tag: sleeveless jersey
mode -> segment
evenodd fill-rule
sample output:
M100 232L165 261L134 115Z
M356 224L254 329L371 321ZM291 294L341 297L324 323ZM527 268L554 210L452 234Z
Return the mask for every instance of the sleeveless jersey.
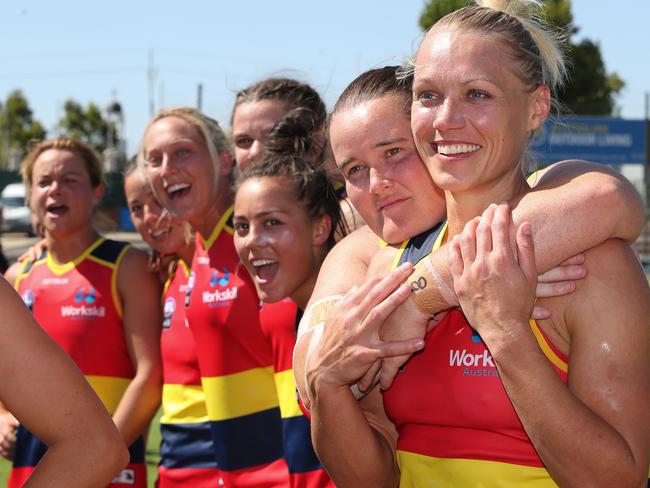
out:
M160 457L157 487L162 488L189 486L198 488L218 486L219 472L215 458L210 425L205 404L205 397L201 383L194 338L186 322L185 309L185 299L189 269L182 260L178 260L175 272L167 281L163 294L163 323L161 337L161 351L163 371L162 416L160 422L161 436Z
M282 430L278 396L275 389L272 346L260 327L259 302L253 282L244 267L240 264L233 245L232 207L222 216L206 243L197 233L196 248L186 294L187 318L197 346L197 356L213 440L217 466L221 473L220 483L226 486L249 487L265 487L288 486L288 469L283 457Z
M385 410L398 429L397 455L401 473L400 487L431 486L526 486L539 487L556 486L540 460L517 415L501 382L492 357L478 334L473 330L460 310L452 310L425 338L425 348L409 360L397 376L391 388L384 392ZM553 346L535 322L531 320L531 327L541 348L562 380L567 383L568 358ZM439 233L433 249L440 245L443 233Z
M121 260L128 248L127 244L100 238L81 255L73 261L62 264L57 264L47 252L35 262L26 262L17 278L15 286L37 321L53 340L72 358L112 416L115 411L123 394L135 374L124 336L121 302L117 289L117 271ZM27 480L38 462L47 450L47 446L21 425L18 430L13 466L8 484L10 488L22 486ZM111 487L131 486L146 487L145 449L143 440L139 439L130 447L131 463L112 481Z
M296 331L301 313L296 304L289 298L276 303L262 303L260 318L264 333L269 339L273 347L275 381L279 399L282 422L284 454L289 469L290 481L289 486L297 488L315 488L335 486L320 463L314 451L311 440L310 421L303 413L299 404L297 389L293 372L293 350L296 340Z

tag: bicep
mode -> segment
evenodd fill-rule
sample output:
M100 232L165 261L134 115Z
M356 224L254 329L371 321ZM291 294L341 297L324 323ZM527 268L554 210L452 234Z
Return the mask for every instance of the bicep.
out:
M647 421L647 410L650 403L650 371L646 365L650 354L650 329L648 321L650 314L650 294L647 284L631 249L619 241L609 241L590 252L588 258L592 263L589 276L580 287L566 314L571 339L569 373L569 387L575 395L616 430L625 440L636 459L647 459L650 455L650 425Z
M74 363L45 333L35 321L18 296L4 280L0 280L0 293L3 303L3 318L0 322L0 377L4 378L0 384L0 399L13 414L33 432L46 443L52 443L78 430L80 419L91 422L105 411Z
M118 288L122 302L123 314L123 324L126 343L133 362L136 367L142 361L160 363L159 339L160 341L161 312L160 300L161 292L161 285L156 275L148 270L146 254L131 248L124 257L118 271Z

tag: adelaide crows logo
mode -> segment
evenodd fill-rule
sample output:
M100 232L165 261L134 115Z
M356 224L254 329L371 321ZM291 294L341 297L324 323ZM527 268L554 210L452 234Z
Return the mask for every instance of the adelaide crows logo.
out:
M215 270L213 272L209 283L210 287L214 288L218 284L221 288L225 287L228 283L230 278L229 272L227 268L224 268L224 270L220 277L219 271Z
M90 305L94 303L96 299L96 293L94 288L90 287L88 292L85 291L85 287L81 287L76 293L74 299L75 303L80 303L84 302Z

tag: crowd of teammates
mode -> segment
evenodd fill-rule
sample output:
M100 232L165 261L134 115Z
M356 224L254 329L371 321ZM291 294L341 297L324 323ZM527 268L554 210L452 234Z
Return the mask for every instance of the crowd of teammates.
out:
M295 487L520 484L637 484L647 473L650 444L647 419L648 373L642 368L648 349L648 288L625 243L638 237L644 218L640 199L630 184L606 167L579 161L559 162L535 174L527 184L522 172L529 135L547 119L552 91L564 70L552 37L520 11L472 6L442 19L423 40L412 71L390 66L364 72L344 90L329 117L318 93L307 84L284 78L265 79L237 93L228 134L210 117L189 106L162 110L146 125L138 151L124 170L124 191L133 223L150 249L148 253L98 235L91 220L104 191L99 157L84 143L68 139L47 140L31 150L21 167L30 206L44 238L28 257L10 267L6 276L44 332L72 359L95 394L29 317L8 288L0 288L19 333L0 323L5 339L0 344L0 373L13 379L0 387L0 454L13 460L9 486L147 486L143 443L151 417L162 403L160 457L157 486ZM31 383L47 397L33 403L16 385ZM11 368L19 353L31 359L29 367ZM42 379L49 368L58 376L50 386Z

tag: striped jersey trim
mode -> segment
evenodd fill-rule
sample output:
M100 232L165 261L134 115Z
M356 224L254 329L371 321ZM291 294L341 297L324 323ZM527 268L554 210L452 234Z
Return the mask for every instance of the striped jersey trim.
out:
M297 400L297 388L294 375L292 370L287 370L275 373L275 380L277 392L279 400L281 415L283 419L299 416L303 416L302 410L301 410Z
M397 457L401 473L400 488L430 487L482 487L517 488L524 486L532 488L548 488L557 486L545 468L511 464L494 461L467 459L453 459L431 457L398 450Z
M205 394L202 387L197 385L163 384L162 397L163 414L159 422L166 424L178 424L207 422L209 419L207 413L205 398Z
M107 239L104 237L99 237L96 241L87 248L83 253L73 260L62 264L55 262L50 252L46 253L45 259L50 270L57 275L61 275L71 270L85 259L89 257L90 254Z
M273 376L273 368L269 366L264 368L256 368L233 374L215 377L202 377L202 382L206 397L206 402L209 419L213 421L224 421L278 407L277 393L274 389L274 383L268 380Z
M231 235L233 235L234 231L232 223L232 218L234 210L233 205L225 211L216 225L209 237L205 240L201 237L200 237L203 245L203 249L210 249L220 234L223 229Z
M556 352L548 339L539 327L535 320L530 320L530 326L537 341L544 354L551 363L564 373L568 373L568 365L565 359L561 358Z
M131 378L123 378L103 376L86 375L85 377L88 382L102 402L110 414L113 415L125 391L131 382Z

